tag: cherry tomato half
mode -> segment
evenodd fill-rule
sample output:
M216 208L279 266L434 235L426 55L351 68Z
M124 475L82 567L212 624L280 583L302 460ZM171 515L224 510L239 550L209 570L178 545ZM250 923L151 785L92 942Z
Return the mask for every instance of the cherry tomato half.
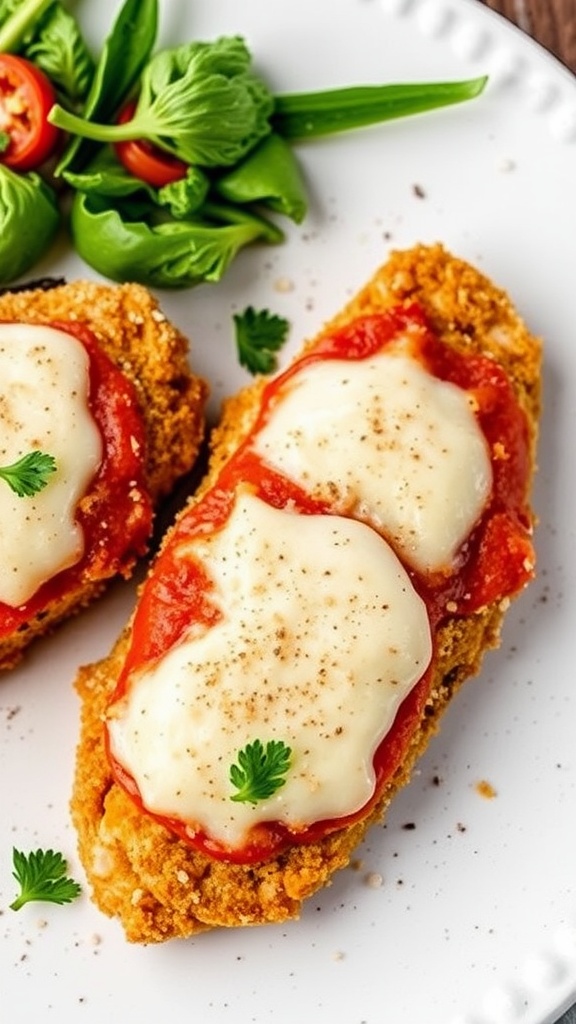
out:
M163 151L145 140L131 140L116 143L114 147L119 160L127 171L153 187L159 188L186 177L187 164L170 154ZM118 118L118 123L125 123L131 119L136 106L136 102L132 102L123 108Z
M60 130L47 121L47 116L56 99L55 90L46 75L31 62L18 56L4 53L0 55L0 132L9 138L7 144L0 152L0 162L17 171L27 171L39 167L54 150L60 136Z

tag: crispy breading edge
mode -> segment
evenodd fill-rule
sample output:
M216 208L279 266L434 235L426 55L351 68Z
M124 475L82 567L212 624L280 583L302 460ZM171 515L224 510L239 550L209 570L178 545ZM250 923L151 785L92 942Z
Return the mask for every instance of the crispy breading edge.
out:
M486 651L498 645L506 600L465 619L449 619L436 637L438 655L430 699L403 765L387 786L377 808L365 820L309 845L295 846L271 861L246 867L214 861L187 846L148 816L141 814L125 792L112 780L103 743L102 715L124 656L128 637L128 626L109 657L80 671L76 684L82 701L82 723L71 809L79 840L79 851L97 904L106 914L120 918L128 941L148 943L192 935L210 926L231 926L279 922L299 915L303 901L329 881L336 870L345 866L370 825L381 818L397 791L409 781L414 766L438 728L443 711L464 681L478 672ZM360 315L418 299L442 338L459 351L482 352L498 361L507 372L530 422L534 465L540 404L540 341L531 335L505 293L474 268L434 244L393 253L385 265L323 330L322 334ZM248 430L256 414L262 383L257 383L226 402L222 421L213 434L210 471L193 501L203 493Z
M207 386L189 367L189 341L164 315L155 297L143 286L133 284L111 285L79 280L50 289L3 293L0 297L0 321L34 323L65 321L85 324L93 331L103 349L134 385L146 428L146 483L155 505L170 492L178 479L194 465L204 436L204 414ZM8 669L17 664L29 643L90 603L102 592L108 581L94 580L64 597L45 613L33 619L15 635L0 640L0 669ZM127 564L124 571L129 574L131 566Z

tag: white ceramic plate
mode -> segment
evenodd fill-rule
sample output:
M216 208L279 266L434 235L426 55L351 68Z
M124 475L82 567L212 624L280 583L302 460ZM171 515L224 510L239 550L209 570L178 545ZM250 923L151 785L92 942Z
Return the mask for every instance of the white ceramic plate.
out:
M250 303L287 315L293 324L293 346L317 329L384 260L390 248L441 240L456 253L476 263L508 290L534 331L545 336L545 406L537 490L539 578L510 613L502 647L455 701L413 784L398 798L385 827L376 827L360 852L362 867L344 872L307 906L300 922L281 927L209 933L195 940L148 948L128 947L118 925L102 917L85 896L67 908L36 904L12 913L11 850L51 846L66 853L72 873L82 879L67 811L79 709L71 686L77 665L105 653L132 606L133 586L116 586L98 605L35 648L22 667L2 680L0 692L0 931L0 1004L11 1024L72 1020L88 1024L111 1020L155 1024L160 1019L193 1019L204 1024L291 1024L294 1020L327 1024L549 1024L576 996L576 699L572 645L576 561L574 423L576 396L576 80L535 44L472 0L163 0L162 38L165 43L234 32L245 34L260 67L277 91L376 81L461 78L486 72L492 77L486 94L473 103L300 148L312 195L311 215L282 247L244 253L222 284L161 297L166 310L193 339L195 366L213 381L213 413L221 397L247 379L235 361L230 315ZM76 8L94 43L103 39L111 17L106 5L85 1ZM89 273L62 244L40 270L73 276ZM484 778L498 793L491 801L479 796L475 784Z

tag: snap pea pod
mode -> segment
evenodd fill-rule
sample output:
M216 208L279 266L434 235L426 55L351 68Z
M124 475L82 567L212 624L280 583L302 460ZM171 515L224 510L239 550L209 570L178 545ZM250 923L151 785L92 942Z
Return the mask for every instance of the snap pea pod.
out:
M409 116L473 99L483 91L487 82L487 76L481 76L477 78L457 81L357 86L314 92L279 95L275 97L275 106L271 121L273 128L286 139L297 140L333 134Z

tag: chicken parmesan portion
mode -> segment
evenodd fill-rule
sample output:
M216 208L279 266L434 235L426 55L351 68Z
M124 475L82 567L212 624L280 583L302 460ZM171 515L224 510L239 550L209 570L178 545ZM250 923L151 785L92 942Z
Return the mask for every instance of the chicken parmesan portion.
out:
M361 292L276 377L261 380L228 401L213 440L208 475L167 533L140 591L133 615L109 656L81 670L76 683L84 706L72 806L82 856L97 905L120 918L130 941L147 942L193 934L208 927L279 922L299 915L303 902L347 863L371 823L381 818L396 792L405 784L457 689L480 669L485 652L498 645L505 609L534 576L533 518L530 502L539 410L540 343L528 331L507 296L470 265L435 245L394 253Z
M399 707L416 685L427 691L435 630L448 605L459 608L466 580L467 615L484 603L510 597L530 579L534 567L530 517L521 495L526 495L529 435L526 420L506 379L487 360L449 352L431 330L421 309L414 306L358 319L329 336L265 387L257 420L247 440L221 472L210 493L182 518L145 585L135 616L131 648L106 724L112 769L140 806L209 854L247 862L262 859L296 841L336 829L370 806L395 765L379 768ZM270 772L271 785L238 797L234 779ZM489 594L474 575L499 559L502 571ZM266 750L284 752L281 773L267 763ZM509 451L504 487L495 451ZM492 424L485 433L482 422L489 407ZM502 553L503 537L515 544Z
M130 291L103 286L77 284L0 296L0 514L3 526L0 536L0 668L13 666L30 640L91 599L114 575L129 576L135 563L149 548L156 503L193 461L200 442L204 387L186 367L186 342L167 321L143 288L138 324L152 324L155 345L165 336L164 348L174 379L159 390L156 402L162 408L168 397L174 410L161 432L154 424L153 413L141 400L146 377L136 372L145 352L132 353L131 324L121 319ZM156 471L166 433L173 435L176 446L174 469ZM147 373L150 383L156 376L151 363ZM182 420L188 410L193 412L188 426ZM157 352L147 356L156 362Z

